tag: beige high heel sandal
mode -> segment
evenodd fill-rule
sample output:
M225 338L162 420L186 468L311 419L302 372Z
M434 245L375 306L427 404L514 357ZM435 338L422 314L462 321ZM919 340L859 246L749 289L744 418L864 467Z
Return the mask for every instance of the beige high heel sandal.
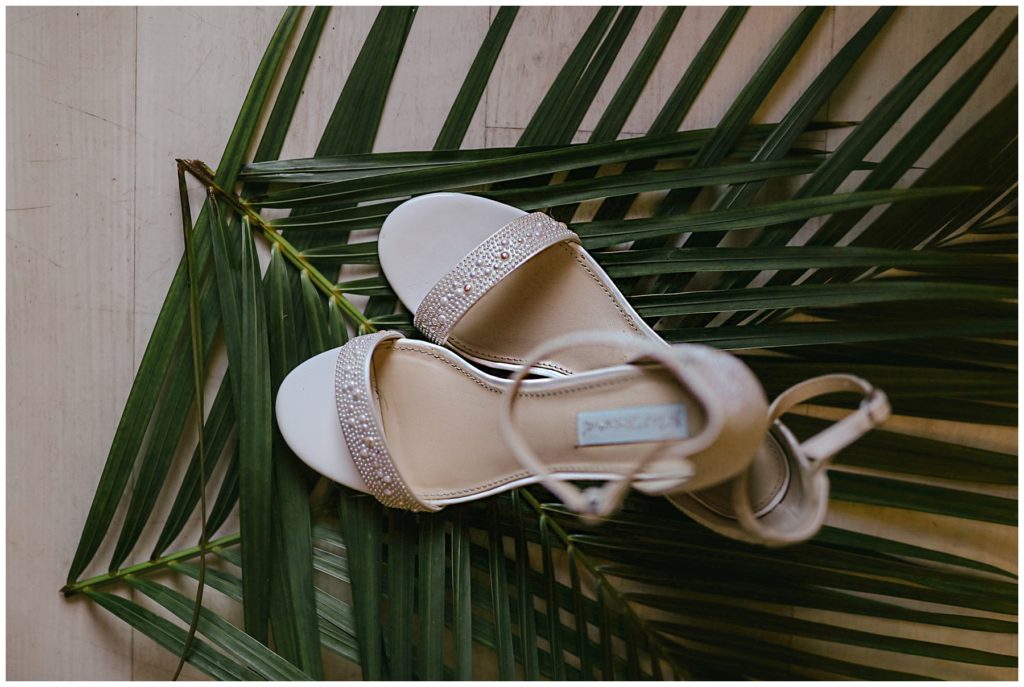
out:
M281 385L276 402L277 423L287 443L308 466L338 482L370 494L389 507L432 512L450 504L477 499L540 481L574 510L591 517L604 517L615 509L631 485L650 494L678 493L717 485L747 469L767 428L767 403L758 381L738 359L708 347L638 344L630 362L556 378L524 379L525 372L508 381L481 371L448 350L430 343L402 338L399 332L382 332L355 338L340 348L317 355L293 370ZM625 345L617 334L598 333L557 338L531 354L535 359L570 348ZM571 481L601 481L607 484L580 492Z

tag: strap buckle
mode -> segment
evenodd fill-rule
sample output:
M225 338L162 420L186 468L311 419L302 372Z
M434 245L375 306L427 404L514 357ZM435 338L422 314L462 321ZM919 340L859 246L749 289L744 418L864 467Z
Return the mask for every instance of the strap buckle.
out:
M885 422L890 417L891 409L888 399L885 393L876 388L872 388L870 392L863 398L860 404L860 409L864 411L872 423L877 426Z

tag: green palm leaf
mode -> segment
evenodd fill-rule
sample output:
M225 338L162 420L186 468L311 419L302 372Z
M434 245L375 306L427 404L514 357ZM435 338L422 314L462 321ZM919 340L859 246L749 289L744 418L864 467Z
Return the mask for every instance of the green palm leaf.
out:
M107 531L137 457L138 452L157 401L163 375L169 369L177 338L185 323L186 275L185 260L181 259L135 378L92 505L68 575L68 582L74 582L90 563ZM219 166L218 183L230 187L237 176L244 153L254 135L257 121L299 15L299 9L289 9L285 13L265 53L238 117ZM203 266L209 254L206 229L207 217L203 213L196 223L197 262ZM171 376L173 380L188 377L179 373Z
M172 622L130 601L109 593L88 590L86 593L90 599L142 632L160 645L176 654L180 654L184 649L186 632ZM220 654L202 640L193 643L193 650L189 657L189 662L208 675L220 680L258 680L261 676L244 665L240 664Z
M316 619L312 555L310 510L308 495L309 471L291 451L275 426L272 449L273 466L272 479L273 486L272 535L274 558L270 573L270 611L276 646L282 655L314 678L324 678ZM286 375L301 362L297 334L291 315L293 301L290 270L277 248L272 250L267 276L268 345L272 391L275 398L278 388Z

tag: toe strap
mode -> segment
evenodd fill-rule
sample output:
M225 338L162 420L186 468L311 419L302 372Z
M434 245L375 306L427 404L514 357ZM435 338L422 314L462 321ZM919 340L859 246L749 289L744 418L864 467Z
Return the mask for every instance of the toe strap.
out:
M506 276L548 247L564 241L579 241L578 236L563 224L542 213L536 212L520 217L507 224L486 239L465 257L429 291L417 308L414 318L414 325L436 344L444 345L453 327L478 300Z
M375 349L385 341L402 338L402 333L394 331L381 331L374 334L353 338L339 350L335 371L335 399L339 419L348 451L370 493L386 506L414 511L437 511L438 507L422 500L409 488L393 460L385 442L380 411L373 385L372 361Z

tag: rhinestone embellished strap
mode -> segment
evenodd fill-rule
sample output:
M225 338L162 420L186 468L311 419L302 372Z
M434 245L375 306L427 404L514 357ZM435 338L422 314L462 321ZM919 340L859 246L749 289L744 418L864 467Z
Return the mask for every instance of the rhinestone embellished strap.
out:
M414 511L435 511L440 509L418 499L402 478L391 457L384 439L379 411L375 402L371 376L373 354L378 345L386 340L402 338L402 334L395 331L384 331L352 339L339 350L335 371L335 395L337 411L348 450L370 493L386 506Z
M497 231L475 248L432 288L420 304L414 318L414 325L433 342L440 345L445 343L453 327L478 300L506 276L546 248L563 241L579 242L578 236L563 224L542 213L536 212L517 218Z

